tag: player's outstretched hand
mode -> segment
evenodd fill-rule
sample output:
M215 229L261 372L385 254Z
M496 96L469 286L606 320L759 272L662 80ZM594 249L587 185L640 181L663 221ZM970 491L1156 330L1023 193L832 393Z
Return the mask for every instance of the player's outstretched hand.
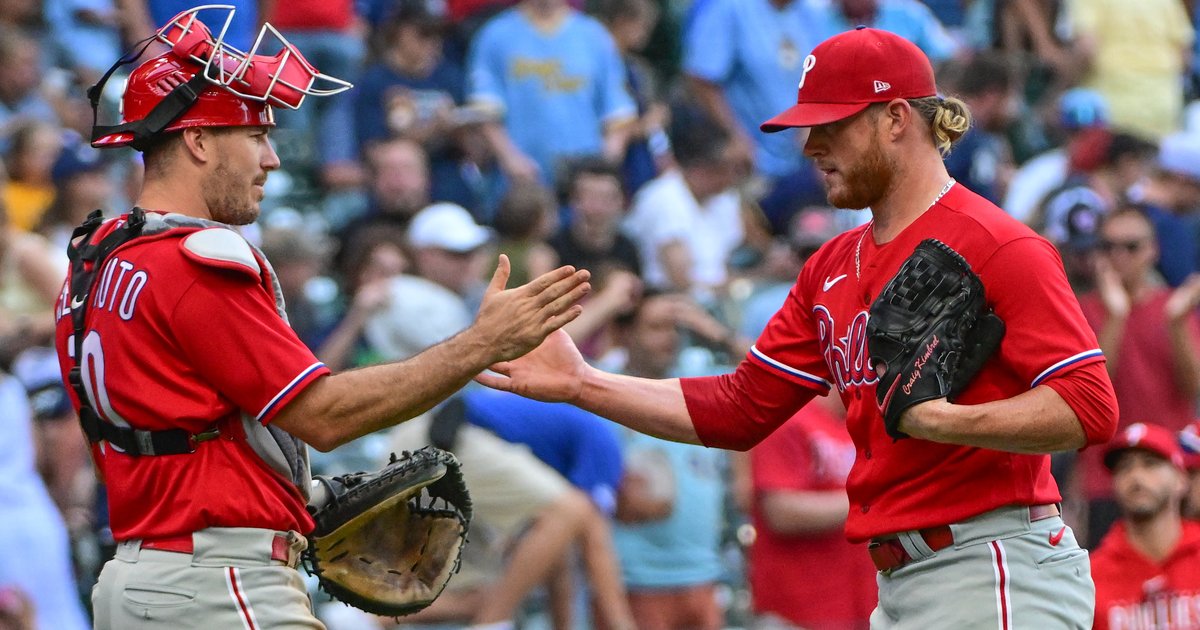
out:
M583 311L577 302L590 291L589 272L569 266L564 266L544 274L524 285L510 289L505 288L511 271L508 256L501 255L497 268L483 298L480 309L472 328L492 352L495 361L507 361L523 355L539 345L547 335L576 318Z
M513 392L523 396L548 402L573 402L578 399L583 386L584 376L588 367L570 336L564 330L556 330L548 336L542 344L517 359L497 363L490 368L493 373L484 372L476 377L476 381L498 390Z

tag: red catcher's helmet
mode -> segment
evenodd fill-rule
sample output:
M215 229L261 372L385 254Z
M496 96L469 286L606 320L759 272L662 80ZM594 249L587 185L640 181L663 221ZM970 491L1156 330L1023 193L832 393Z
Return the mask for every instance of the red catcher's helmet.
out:
M154 108L178 86L185 83L201 72L201 68L168 52L141 65L130 74L121 102L122 123L145 120ZM171 132L190 127L209 126L271 126L275 125L272 107L265 102L244 99L214 84L207 84L191 106L161 131ZM110 132L93 139L92 145L101 148L125 146L135 141L135 133L131 130Z
M203 5L179 13L146 42L159 41L172 47L169 52L143 63L131 73L121 100L122 124L111 126L94 125L91 145L104 148L130 145L139 150L160 134L197 126L251 126L274 125L273 106L298 109L306 96L326 96L339 93L353 87L349 83L321 73L270 24L264 24L250 51L244 53L223 41L233 17L234 7L229 5ZM140 53L123 56L88 93L95 114L104 84L118 67L136 61ZM224 23L216 37L196 16L201 10L226 12ZM268 55L257 53L269 36L278 42L278 52Z

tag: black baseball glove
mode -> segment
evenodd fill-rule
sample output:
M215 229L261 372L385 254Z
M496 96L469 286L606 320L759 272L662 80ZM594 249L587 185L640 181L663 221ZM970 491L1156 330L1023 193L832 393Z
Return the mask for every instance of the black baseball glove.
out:
M871 305L867 327L869 355L879 377L876 394L888 434L897 440L908 436L897 428L904 409L921 402L944 397L954 401L997 348L1004 334L1004 322L987 306L982 283L963 257L947 245L935 239L926 239L920 243Z
M472 512L471 501L456 458L451 454L429 446L397 458L393 453L389 464L378 472L314 478L324 487L318 490L320 504L309 508L316 522L305 556L309 572L317 576L321 586L339 600L373 614L399 616L419 611L435 601L458 568Z

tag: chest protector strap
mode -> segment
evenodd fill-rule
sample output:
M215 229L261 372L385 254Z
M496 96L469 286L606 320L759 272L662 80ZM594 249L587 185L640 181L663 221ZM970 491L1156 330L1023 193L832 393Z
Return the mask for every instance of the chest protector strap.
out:
M106 419L95 410L87 393L83 376L83 346L86 333L87 304L105 259L117 248L141 235L146 221L145 211L134 207L127 220L97 243L92 242L93 233L103 224L102 212L98 210L91 213L86 222L74 230L68 249L71 273L68 298L73 327L73 352L74 366L69 370L68 380L80 403L79 417L84 432L91 444L106 441L132 456L183 454L194 452L196 444L219 436L216 428L195 435L181 429L150 431L115 425Z

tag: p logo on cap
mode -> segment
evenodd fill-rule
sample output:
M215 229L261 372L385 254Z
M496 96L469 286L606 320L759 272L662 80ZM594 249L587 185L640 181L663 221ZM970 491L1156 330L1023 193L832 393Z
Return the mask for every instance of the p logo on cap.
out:
M796 105L762 124L760 130L769 133L793 127L809 127L838 121L858 113L873 103L890 101L895 98L913 99L935 96L937 92L933 69L929 60L915 44L890 32L868 28L860 28L836 35L819 44L805 60L798 88Z

